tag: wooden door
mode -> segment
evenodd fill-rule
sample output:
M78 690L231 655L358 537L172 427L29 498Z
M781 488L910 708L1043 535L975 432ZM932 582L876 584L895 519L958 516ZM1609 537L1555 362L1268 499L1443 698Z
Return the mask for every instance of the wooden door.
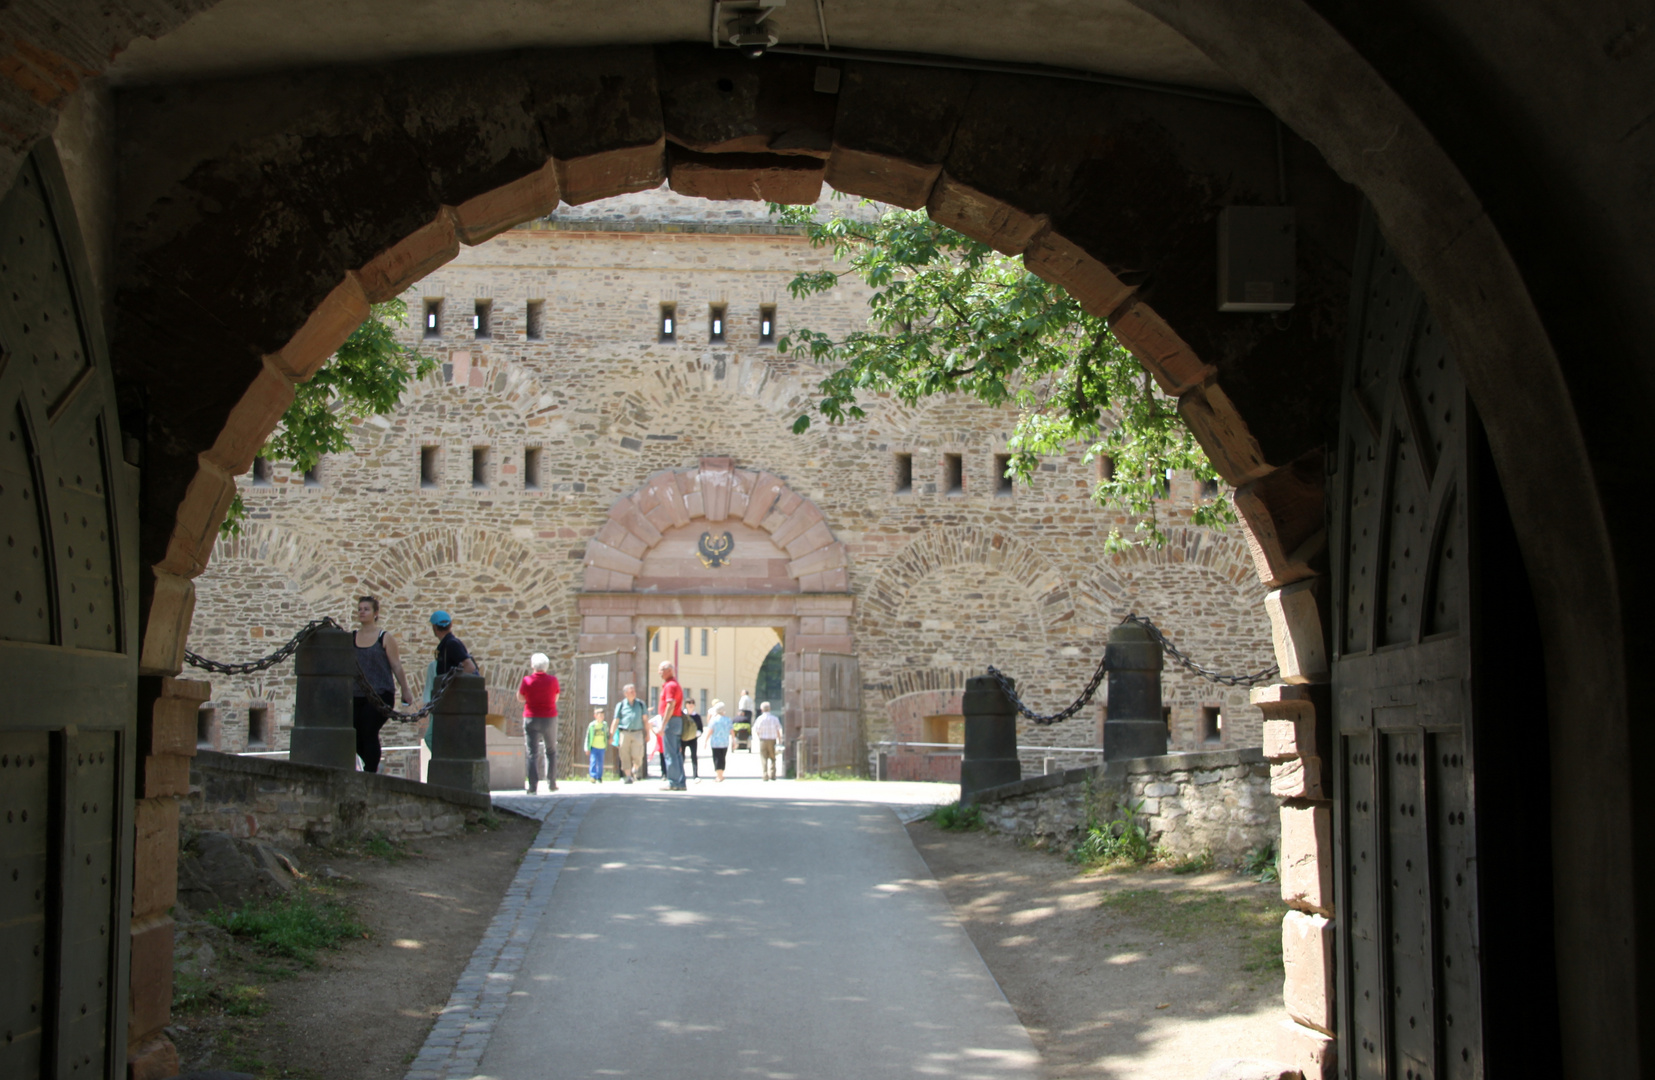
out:
M6 975L0 982L0 1076L62 1080L124 1076L136 707L136 471L124 462L111 372L74 215L49 142L30 156L0 206L0 578L0 678L7 700L0 721L0 946Z
M593 700L595 687L607 720L613 720L615 706L621 696L617 651L593 654L579 654L574 658L573 691L560 702L559 745L560 762L557 770L560 775L583 775L587 767L587 756L584 746L584 737L587 726L593 717L593 709L600 706ZM605 767L614 769L619 754L610 753Z
M861 705L861 687L858 661L854 655L822 653L820 657L820 689L819 746L815 767L824 770L856 767L859 761Z
M1482 980L1480 976L1473 740L1473 517L1476 470L1469 466L1476 424L1457 365L1420 291L1369 219L1359 246L1344 380L1339 454L1329 493L1333 563L1333 652L1340 1066L1347 1077L1425 1080L1483 1076Z

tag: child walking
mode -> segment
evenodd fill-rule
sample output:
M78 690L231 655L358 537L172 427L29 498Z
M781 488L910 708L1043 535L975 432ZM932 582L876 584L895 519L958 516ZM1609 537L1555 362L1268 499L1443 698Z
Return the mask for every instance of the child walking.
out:
M591 782L602 783L608 732L608 727L604 717L604 711L601 707L594 710L594 718L587 728L585 744L589 754L589 775Z

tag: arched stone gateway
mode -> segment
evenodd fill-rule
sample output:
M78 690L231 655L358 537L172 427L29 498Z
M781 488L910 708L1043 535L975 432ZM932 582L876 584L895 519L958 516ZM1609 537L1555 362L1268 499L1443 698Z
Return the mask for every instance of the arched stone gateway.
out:
M584 583L576 604L582 622L576 664L577 701L589 701L595 674L606 701L615 701L623 684L651 685L647 642L652 629L664 625L775 627L781 632L784 655L784 690L789 741L803 740L810 763L819 768L851 767L861 759L860 684L852 631L854 600L849 591L847 554L817 507L772 474L737 468L730 458L703 458L698 468L656 473L642 489L617 501L587 547Z

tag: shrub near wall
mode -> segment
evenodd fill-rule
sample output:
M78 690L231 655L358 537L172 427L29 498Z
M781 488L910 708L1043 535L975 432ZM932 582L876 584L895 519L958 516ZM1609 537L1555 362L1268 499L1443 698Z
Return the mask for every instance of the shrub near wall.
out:
M1142 758L1039 776L978 792L974 799L988 828L1025 840L1063 845L1076 837L1088 820L1089 799L1098 819L1107 822L1134 805L1152 843L1175 856L1195 856L1209 851L1219 863L1234 863L1263 844L1278 844L1279 822L1270 788L1269 766L1258 749L1243 749Z

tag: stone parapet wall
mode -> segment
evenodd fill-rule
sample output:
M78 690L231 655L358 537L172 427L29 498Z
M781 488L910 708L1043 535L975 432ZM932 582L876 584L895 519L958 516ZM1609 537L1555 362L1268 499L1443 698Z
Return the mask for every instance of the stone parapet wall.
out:
M454 835L492 811L488 796L426 785L396 776L339 770L276 760L243 757L202 750L192 760L188 793L180 802L181 828L197 831L222 831L239 838L259 838L278 845L326 844L358 836L383 835L394 840Z
M1124 814L1127 807L1138 806L1137 820L1148 831L1151 842L1180 857L1210 852L1221 863L1232 863L1264 844L1277 844L1279 833L1275 799L1271 796L1269 766L1258 749L1173 754L1117 762L1034 777L978 792L973 799L990 829L1028 840L1062 842L1076 837L1087 821L1090 808L1102 822Z

